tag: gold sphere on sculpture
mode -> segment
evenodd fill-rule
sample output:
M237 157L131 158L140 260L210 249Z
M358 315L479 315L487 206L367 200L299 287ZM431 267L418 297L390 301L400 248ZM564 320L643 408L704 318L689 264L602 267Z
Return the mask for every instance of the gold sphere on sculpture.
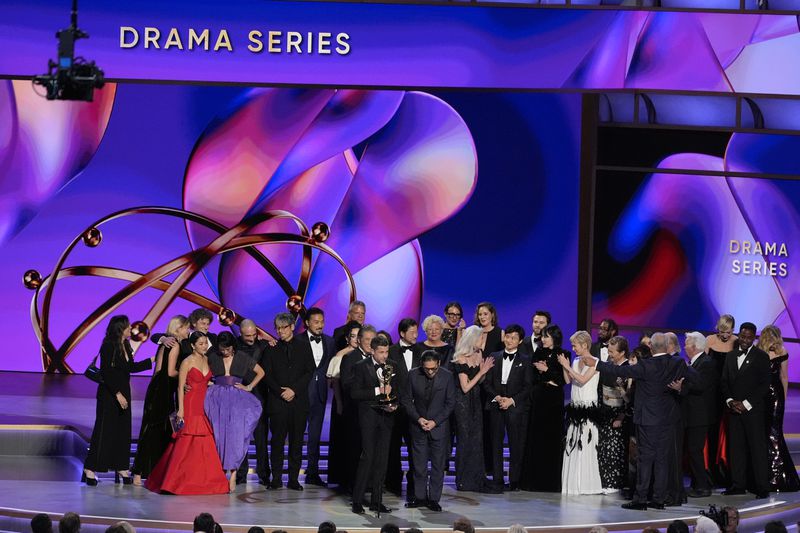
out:
M232 310L228 308L222 308L218 314L218 320L220 324L225 327L231 326L235 322L237 317L236 313Z
M100 230L96 227L92 227L85 232L82 236L82 240L87 247L95 247L99 245L102 241L102 234Z
M316 222L311 229L311 239L318 243L324 243L330 236L330 229L328 225L323 222Z
M146 323L142 321L137 321L131 324L131 340L138 342L143 342L147 340L149 335L150 329Z
M42 283L42 279L41 275L38 271L34 269L30 269L25 272L23 276L23 281L26 288L31 290L35 290L39 288Z
M289 297L287 301L286 306L289 311L294 314L299 314L303 307L303 302L301 296L296 294Z

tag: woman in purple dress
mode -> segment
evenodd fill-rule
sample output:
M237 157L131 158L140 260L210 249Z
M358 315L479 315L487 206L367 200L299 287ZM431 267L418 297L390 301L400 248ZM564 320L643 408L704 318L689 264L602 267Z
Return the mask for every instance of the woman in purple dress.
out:
M235 349L236 340L230 332L221 332L217 338L217 354L209 354L209 366L214 376L214 386L209 388L205 398L205 411L213 428L216 446L223 468L229 477L230 492L234 492L236 484L236 472L246 455L253 432L260 418L262 409L260 401L250 393L264 376L264 371L253 359Z

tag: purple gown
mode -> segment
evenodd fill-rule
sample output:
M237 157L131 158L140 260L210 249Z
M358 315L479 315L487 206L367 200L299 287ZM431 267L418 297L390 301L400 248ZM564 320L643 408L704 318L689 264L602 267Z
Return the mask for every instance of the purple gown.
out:
M260 418L262 409L260 401L252 394L244 390L236 388L234 384L242 382L242 378L234 376L216 376L215 385L209 388L205 398L205 412L212 425L218 453L225 471L238 469L246 455L253 432Z

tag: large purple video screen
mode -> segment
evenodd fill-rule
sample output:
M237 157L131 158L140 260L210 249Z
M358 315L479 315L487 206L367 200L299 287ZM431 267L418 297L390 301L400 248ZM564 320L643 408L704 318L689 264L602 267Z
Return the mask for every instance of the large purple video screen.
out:
M367 321L394 333L400 318L441 314L446 301L460 300L469 323L477 303L488 299L497 306L501 327L516 321L529 329L534 309L548 308L566 332L576 328L578 212L581 96L468 91L441 92L275 88L155 84L113 84L96 93L95 103L47 101L35 94L29 81L0 81L0 289L5 303L0 308L10 347L0 365L3 370L42 371L46 363L32 322L47 321L46 342L60 350L68 340L74 345L64 362L80 373L96 353L109 315L123 313L133 320L143 319L175 284L182 283L187 269L198 268L182 293L158 313L151 330L163 332L170 315L187 313L201 301L217 302L270 331L273 315L287 309L287 293L303 291L303 306L319 305L327 312L327 332L344 322L352 292L367 303ZM77 239L61 267L45 317L41 293L35 311L31 306L33 291L23 283L23 273L32 269L50 277L62 253ZM312 251L301 245L303 226L310 228L319 221L330 227L330 237ZM201 252L245 220L257 221L207 259ZM101 238L80 239L83 232L97 221L120 211L159 206L175 212L147 210L110 218L99 226ZM268 262L258 260L244 249L247 239L263 239L256 248ZM155 282L117 298L143 275ZM190 213L190 221L173 214Z
M596 191L592 318L594 323L609 315L623 325L650 329L713 330L720 314L731 313L738 323L750 321L760 328L772 323L780 327L784 339L800 338L800 291L797 247L800 230L800 167L796 155L800 149L800 136L723 132L601 128ZM791 380L800 381L800 368L792 365ZM796 351L797 344L791 343L787 349Z

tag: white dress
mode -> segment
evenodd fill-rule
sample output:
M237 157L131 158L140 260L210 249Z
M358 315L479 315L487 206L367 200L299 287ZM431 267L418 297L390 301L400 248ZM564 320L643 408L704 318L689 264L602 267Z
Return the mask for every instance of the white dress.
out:
M562 471L562 494L602 494L602 484L599 472L597 446L599 435L598 428L592 420L597 412L599 372L583 385L572 380L571 400L567 410L568 427L566 437ZM573 370L581 375L589 371L589 367L583 366L580 362L580 358L576 357L572 363Z

